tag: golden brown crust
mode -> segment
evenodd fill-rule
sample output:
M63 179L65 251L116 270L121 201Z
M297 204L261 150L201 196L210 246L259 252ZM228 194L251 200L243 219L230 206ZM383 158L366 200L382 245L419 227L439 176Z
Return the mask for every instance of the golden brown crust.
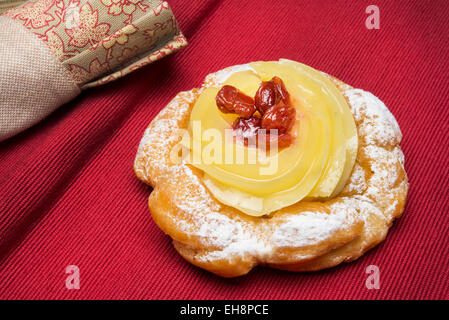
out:
M293 271L312 271L330 267L356 259L384 239L393 220L401 215L404 207L408 188L407 178L403 166L403 156L399 144L402 137L394 119L375 97L351 87L332 77L334 82L347 98L357 126L359 137L359 151L353 171L343 191L334 199L324 202L301 202L278 211L267 217L254 217L246 215L231 207L222 204L215 199L202 182L202 172L186 164L172 164L169 159L170 149L179 142L178 129L186 128L192 106L202 89L196 89L178 94L153 120L147 129L140 144L134 166L136 177L155 188L149 198L149 206L153 219L162 230L172 237L175 249L189 262L223 277L232 277L245 274L258 264ZM210 75L205 79L205 86L220 86L224 74L234 72L232 67Z

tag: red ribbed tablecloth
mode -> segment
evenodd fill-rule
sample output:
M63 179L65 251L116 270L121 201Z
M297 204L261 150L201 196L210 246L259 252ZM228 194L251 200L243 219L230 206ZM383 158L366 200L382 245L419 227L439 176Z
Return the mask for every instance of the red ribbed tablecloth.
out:
M380 11L380 30L369 30L365 27L366 7L371 3L364 1L193 1L171 0L170 4L189 42L187 48L113 83L86 91L74 101L64 106L40 124L0 145L0 298L56 298L69 299L92 298L159 299L225 298L249 299L448 298L449 232L448 187L449 107L448 103L449 1L374 1ZM385 241L356 262L318 273L296 274L260 267L239 279L222 279L188 264L175 251L168 236L164 235L153 222L147 209L147 197L152 190L135 178L132 166L138 144L146 126L177 92L199 86L206 75L226 66L257 60L273 60L281 57L297 60L327 72L354 86L370 91L386 103L400 124L404 137L402 142L410 184L408 203L403 217L395 223ZM378 265L380 272L380 290L368 290L365 285L367 265ZM68 290L65 285L67 265L77 265L80 270L80 290Z

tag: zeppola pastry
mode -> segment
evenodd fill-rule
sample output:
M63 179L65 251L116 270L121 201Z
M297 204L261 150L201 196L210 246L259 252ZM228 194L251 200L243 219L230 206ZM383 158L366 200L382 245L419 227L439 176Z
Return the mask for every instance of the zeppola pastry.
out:
M173 239L174 248L189 262L221 276L230 277L244 275L258 264L293 271L315 271L354 260L385 239L391 223L403 213L409 184L404 168L404 157L399 145L402 135L396 120L384 104L371 93L352 87L326 74L294 61L282 59L278 61L257 62L229 67L207 76L201 88L179 93L151 122L140 143L134 165L137 177L154 188L149 197L149 209L156 224Z

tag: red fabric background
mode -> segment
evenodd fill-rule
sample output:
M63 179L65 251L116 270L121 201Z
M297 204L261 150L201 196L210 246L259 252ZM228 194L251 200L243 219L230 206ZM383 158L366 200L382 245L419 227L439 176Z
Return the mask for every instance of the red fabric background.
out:
M170 4L190 44L183 50L114 83L88 90L35 127L14 138L0 144L0 298L61 298L65 299L96 298L156 299L227 298L247 299L374 298L448 298L449 261L448 170L448 67L449 3L445 1L374 1L380 9L381 30L366 30L365 25L367 1L193 1L171 0ZM248 275L237 279L222 279L186 263L173 249L169 237L163 234L151 220L147 207L147 198L151 190L134 177L132 166L138 144L145 128L158 111L178 92L199 85L206 74L227 66L260 59L277 59L281 57L295 59L332 74L352 85L372 92L385 102L396 117L404 134L403 147L410 184L408 203L403 217L394 224L386 241L354 263L312 274L296 274L259 267ZM71 264L79 265L81 273L81 290L65 289L65 267ZM365 268L371 264L379 265L381 285L380 290L367 290Z

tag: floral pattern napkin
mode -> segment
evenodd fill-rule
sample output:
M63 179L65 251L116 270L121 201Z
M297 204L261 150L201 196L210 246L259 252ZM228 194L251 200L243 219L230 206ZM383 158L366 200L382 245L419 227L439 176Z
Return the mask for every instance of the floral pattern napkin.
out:
M38 0L27 2L18 7L6 11L4 15L22 24L46 44L69 72L75 82L83 89L112 81L129 73L185 46L187 43L167 2L158 0Z

